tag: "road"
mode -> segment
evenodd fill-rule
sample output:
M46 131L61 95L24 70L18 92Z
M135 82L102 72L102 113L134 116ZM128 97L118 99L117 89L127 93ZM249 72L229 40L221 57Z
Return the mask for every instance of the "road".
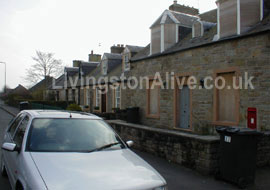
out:
M192 189L201 190L207 190L211 189L224 190L230 190L239 189L235 186L221 181L216 181L213 177L203 176L196 172L176 164L170 163L163 159L159 158L147 153L140 152L136 150L132 150L139 155L157 170L166 180L168 184L169 190L194 190ZM252 190L270 190L270 168L261 169L257 170L257 178L254 186L247 189ZM0 142L2 142L4 129L12 118L12 116L5 111L0 108ZM8 179L0 176L0 190L11 190Z

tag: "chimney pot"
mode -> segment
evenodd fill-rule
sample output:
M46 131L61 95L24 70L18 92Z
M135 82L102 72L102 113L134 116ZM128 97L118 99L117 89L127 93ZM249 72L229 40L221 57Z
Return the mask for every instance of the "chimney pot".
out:
M174 0L174 5L176 5L177 4L177 0Z
M91 50L91 55L93 55L93 50Z

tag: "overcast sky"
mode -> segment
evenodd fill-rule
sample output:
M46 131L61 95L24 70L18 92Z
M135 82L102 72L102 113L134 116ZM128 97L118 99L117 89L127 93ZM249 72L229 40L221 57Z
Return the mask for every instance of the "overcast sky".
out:
M55 53L56 59L62 59L65 65L72 66L72 60L87 60L89 54L93 49L95 53L103 54L110 51L110 47L114 44L124 44L146 46L150 41L150 32L149 27L162 13L166 9L173 3L173 0L0 0L0 62L3 61L7 63L7 84L13 88L20 84L26 85L21 78L25 75L25 71L33 63L31 56L35 56L35 50ZM195 7L199 7L201 13L216 8L215 0L178 0L178 4L183 4ZM0 89L4 84L4 66L0 63Z

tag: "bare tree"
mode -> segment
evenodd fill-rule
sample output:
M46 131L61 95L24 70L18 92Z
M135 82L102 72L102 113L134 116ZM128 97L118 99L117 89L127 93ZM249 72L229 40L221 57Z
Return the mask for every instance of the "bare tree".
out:
M24 78L26 82L32 84L36 84L37 82L46 78L46 76L57 77L61 74L63 73L63 68L62 61L54 58L54 54L52 53L47 53L39 51L36 51L36 55L33 57L32 58L35 62L30 68L26 70L27 74L25 78Z

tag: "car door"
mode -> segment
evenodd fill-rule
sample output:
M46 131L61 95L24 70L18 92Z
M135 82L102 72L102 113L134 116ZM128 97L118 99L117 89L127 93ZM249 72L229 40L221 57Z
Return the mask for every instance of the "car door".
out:
M10 125L7 130L4 138L4 142L13 143L13 137L19 124L20 124L22 120L25 115L23 114L21 114L17 116ZM6 166L6 169L10 178L12 184L13 184L15 179L14 178L13 174L14 168L11 161L11 154L13 153L8 151L2 150L3 158L5 162Z
M13 140L13 143L15 143L19 150L20 151L14 151L9 154L10 155L9 159L10 159L9 163L10 163L12 169L11 174L12 172L13 178L16 182L18 178L18 176L20 173L21 172L19 168L21 168L20 166L22 154L21 153L23 146L22 148L22 144L24 137L25 131L29 123L30 118L28 117L30 116L26 115L25 116L21 122L20 123L16 130L12 140Z

